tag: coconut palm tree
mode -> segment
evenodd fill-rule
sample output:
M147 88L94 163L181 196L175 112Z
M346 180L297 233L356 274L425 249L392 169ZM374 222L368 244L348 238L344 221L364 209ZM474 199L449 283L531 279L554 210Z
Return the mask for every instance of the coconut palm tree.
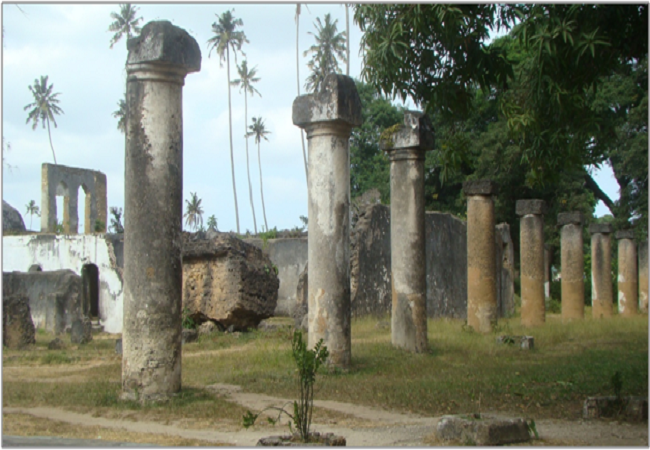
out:
M304 56L312 52L312 58L308 65L312 71L312 75L309 77L305 86L308 91L315 92L319 90L320 86L326 75L332 72L340 72L338 59L346 63L347 59L346 57L347 37L346 32L338 33L337 24L338 20L331 21L331 17L329 13L324 16L324 25L318 17L314 25L317 33L308 32L315 37L316 43L303 53Z
M118 110L114 111L112 114L114 118L118 119L117 127L122 133L126 133L126 93L124 99L120 99L118 103Z
M30 200L30 201L26 206L26 214L30 214L30 231L32 228L32 219L34 214L40 217L40 210L38 206L36 204L34 200Z
M110 42L110 49L126 34L127 42L129 38L140 33L141 29L138 24L142 19L142 17L136 18L138 8L127 3L127 4L119 4L120 10L119 14L111 11L110 16L114 21L109 26L108 31L115 33Z
M261 160L260 155L260 143L262 138L268 141L266 136L272 132L266 131L265 126L261 117L257 118L253 117L252 120L252 125L249 126L249 131L246 136L255 136L255 142L258 146L258 163L260 175L260 187L263 211L264 220L265 226L266 231L268 231L268 226L265 211L265 207L263 193L262 170Z
M211 215L208 219L207 224L208 230L211 230L218 231L217 219L216 219L215 215Z
M212 23L212 31L215 35L207 41L210 50L209 58L213 49L219 55L221 68L224 60L227 64L228 98L229 116L230 146L230 151L231 167L236 218L237 232L239 235L240 231L238 209L235 176L232 137L232 123L230 82L230 47L235 57L235 63L237 60L237 52L241 50L242 43L248 43L244 32L235 30L239 26L243 26L243 21L240 19L235 19L229 10L218 16L218 22Z
M299 53L299 18L301 11L301 4L297 2L296 7L296 13L295 17L296 25L296 59L297 63L296 67L297 73L297 95L300 96L300 83L299 68L300 64ZM304 132L302 128L300 130L303 156L306 178L308 181L308 168L304 137Z
M32 122L35 130L40 120L43 128L47 125L49 140L54 160L55 165L57 164L55 153L53 148L51 136L50 121L57 127L54 115L63 114L63 110L58 106L59 100L57 97L61 93L52 93L53 88L53 84L48 85L48 76L40 76L40 82L35 78L33 86L28 86L33 96L35 101L25 106L23 110L30 110L26 123Z
M192 227L196 230L203 225L202 215L203 211L201 207L201 199L199 199L196 193L191 193L191 200L186 200L186 213L183 215L186 219L186 225Z
M243 90L245 98L245 129L246 151L247 173L248 177L249 195L253 217L255 234L257 234L256 218L255 213L253 198L249 164L248 135L246 132L247 116L247 94L253 95L257 93L261 97L259 91L251 84L257 82L261 79L256 77L256 66L249 70L247 66L247 62L245 59L240 66L238 64L238 71L240 78L236 79L230 83L234 86L240 86L240 93Z

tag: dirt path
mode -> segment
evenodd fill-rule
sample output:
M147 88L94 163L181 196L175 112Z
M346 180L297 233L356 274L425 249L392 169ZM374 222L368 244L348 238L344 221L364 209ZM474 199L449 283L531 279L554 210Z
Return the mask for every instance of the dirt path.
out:
M439 417L428 417L392 412L370 407L341 402L316 400L314 406L342 413L354 420L346 420L341 423L313 424L314 431L331 432L346 437L348 447L370 446L375 447L418 446L438 444L433 436ZM21 413L47 419L56 420L79 425L123 429L133 432L163 434L191 439L198 439L216 444L223 443L233 446L254 446L261 437L277 434L287 434L287 430L283 425L272 429L267 428L232 431L187 429L172 425L165 425L155 422L131 421L93 417L56 408L42 407L30 408L4 407L3 414ZM537 420L536 424L541 439L532 445L547 445L648 446L648 424L630 424L599 421L581 421ZM282 405L287 399L242 392L240 386L221 384L207 387L231 401L253 410L259 410L271 405Z

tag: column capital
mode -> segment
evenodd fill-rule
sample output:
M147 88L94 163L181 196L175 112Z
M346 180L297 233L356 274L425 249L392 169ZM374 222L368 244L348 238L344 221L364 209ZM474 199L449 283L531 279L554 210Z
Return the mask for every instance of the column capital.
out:
M584 215L580 212L575 211L571 212L558 213L557 223L557 227L561 227L565 225L572 224L580 226L584 221Z
M335 123L342 128L346 128L350 130L355 127L359 127L362 123L361 102L356 87L352 78L331 72L325 79L319 92L311 94L301 95L294 100L292 110L292 118L294 125L312 132L322 124Z
M616 231L615 235L616 239L620 240L621 239L628 239L633 240L634 238L634 230L632 229L622 229L624 230L620 230Z
M591 223L589 226L589 233L593 235L594 234L610 234L613 232L613 228L612 224L608 223Z
M393 161L394 154L403 156L394 159L414 159L414 157L406 157L407 153L402 150L408 149L411 150L407 155L413 155L416 151L422 155L416 159L424 158L424 152L432 150L435 144L435 139L432 124L428 116L418 111L405 111L403 124L398 124L383 131L380 138L380 149L386 152Z
M143 71L168 73L174 77L183 77L188 73L200 71L201 65L201 54L199 46L195 39L184 30L173 25L168 21L153 21L145 24L139 36L127 40L128 55L127 62L127 69L128 73Z
M520 216L531 215L541 215L545 214L547 209L545 201L538 199L526 199L522 200L516 200L516 214Z
M463 182L463 191L466 196L476 196L474 195L488 196L493 195L497 193L497 184L491 180L487 179L481 180L475 180L467 181Z

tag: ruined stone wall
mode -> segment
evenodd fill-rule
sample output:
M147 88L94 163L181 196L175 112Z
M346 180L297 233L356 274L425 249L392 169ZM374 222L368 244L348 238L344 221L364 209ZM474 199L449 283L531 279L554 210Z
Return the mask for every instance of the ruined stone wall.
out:
M100 232L105 232L107 223L107 194L106 175L99 171L42 163L41 221L41 232L55 232L57 217L56 195L64 196L63 226L65 234L74 234L78 233L79 210L83 211L86 225L85 234L92 234L95 229L95 221L101 221L104 225ZM77 203L79 197L83 198L81 206ZM79 196L80 190L83 195Z
M467 240L466 223L450 214L435 212L427 212L425 216L427 300L427 316L432 317L447 317L465 319L467 315ZM352 316L371 315L381 316L390 313L392 302L391 298L390 263L390 216L389 207L385 205L373 205L360 215L352 234L351 258ZM499 316L503 316L514 313L514 252L507 223L496 226L496 236L497 272L499 276L497 287Z
M296 302L296 291L300 274L304 269L307 263L308 253L308 238L303 238L270 239L265 242L259 238L251 238L243 240L261 249L267 255L278 270L279 286L277 304L274 314L276 316L291 316Z
M122 256L122 235L57 235L44 234L40 235L3 236L3 271L9 272L14 271L27 272L32 266L37 265L44 271L55 271L68 269L80 276L83 265L92 263L97 266L99 274L99 315L100 323L106 332L117 333L122 332L123 304L123 289L122 266L118 263Z
M34 326L57 334L65 332L66 328L70 327L75 319L81 319L84 313L82 302L82 284L81 277L70 270L60 270L47 272L3 272L2 282L3 297L7 296L28 297L29 305Z

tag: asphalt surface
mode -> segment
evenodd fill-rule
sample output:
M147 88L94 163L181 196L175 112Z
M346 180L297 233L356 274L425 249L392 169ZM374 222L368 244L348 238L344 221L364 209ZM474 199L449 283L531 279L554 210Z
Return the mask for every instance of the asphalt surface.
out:
M121 447L125 448L136 447L156 447L155 445L131 443L89 439L74 439L54 437L44 436L10 436L2 435L2 448L23 447L33 448L52 447L62 447L66 448L75 447Z

